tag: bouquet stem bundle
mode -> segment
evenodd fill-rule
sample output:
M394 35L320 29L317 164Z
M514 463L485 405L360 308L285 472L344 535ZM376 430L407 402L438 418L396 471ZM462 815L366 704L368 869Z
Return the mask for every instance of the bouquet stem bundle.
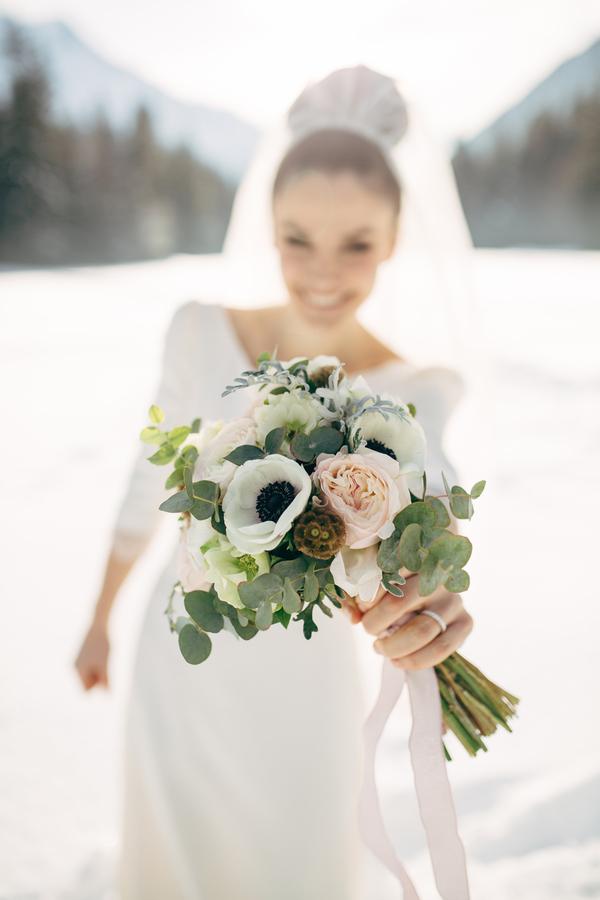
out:
M508 719L516 714L516 707L519 702L518 698L489 679L472 663L456 651L434 667L437 676L444 721L472 757L480 750L487 752L487 747L482 738L491 735L496 731L498 724L512 733ZM451 762L452 759L444 743L445 758Z

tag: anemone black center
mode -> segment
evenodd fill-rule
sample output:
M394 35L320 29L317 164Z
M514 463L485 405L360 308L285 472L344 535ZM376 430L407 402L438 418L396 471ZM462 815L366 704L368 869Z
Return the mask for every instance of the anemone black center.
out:
M384 453L388 455L394 459L397 459L396 455L393 450L388 447L377 439L372 438L367 440L366 445L369 448L379 452Z
M294 498L296 492L294 487L289 481L283 480L279 480L268 484L260 490L256 500L256 511L261 521L277 521L284 511L290 504Z

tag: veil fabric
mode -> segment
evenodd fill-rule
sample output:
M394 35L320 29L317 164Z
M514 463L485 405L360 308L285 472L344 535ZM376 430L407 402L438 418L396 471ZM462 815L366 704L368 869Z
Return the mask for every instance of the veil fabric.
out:
M418 366L445 365L457 370L468 383L478 367L477 349L480 345L477 304L471 267L473 245L456 187L452 167L444 148L434 139L418 107L407 96L399 81L360 66L334 72L338 76L347 73L355 94L342 97L339 110L334 96L328 96L319 109L314 98L325 81L309 83L311 111L302 117L298 112L298 100L265 131L236 194L222 252L225 277L221 301L246 307L285 303L287 296L274 239L270 192L278 165L287 150L307 132L323 127L349 128L371 137L379 146L401 181L402 199L395 250L389 260L381 263L373 290L357 314L362 323L395 352ZM380 78L384 85L394 85L403 100L406 118L400 128L401 138L393 145L388 121L395 110L386 109L375 89L356 98L356 83L363 73Z

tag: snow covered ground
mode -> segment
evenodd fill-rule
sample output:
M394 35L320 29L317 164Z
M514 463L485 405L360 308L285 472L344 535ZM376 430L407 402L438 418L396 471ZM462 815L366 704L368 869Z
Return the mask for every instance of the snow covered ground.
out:
M113 518L137 444L137 429L153 390L163 331L172 309L189 297L209 297L216 269L212 258L180 257L156 263L53 271L0 271L0 368L3 433L0 452L2 628L0 632L0 899L8 900L113 900L110 873L116 844L122 719L136 633L147 594L171 544L163 533L123 588L112 624L111 691L83 693L71 668L100 583ZM486 350L491 374L485 444L493 455L482 459L482 443L460 424L468 419L468 406L456 416L448 435L448 447L468 485L481 477L489 482L465 531L475 544L466 603L477 623L461 650L491 677L522 698L512 734L501 732L489 740L489 752L470 760L451 735L446 742L454 758L448 765L475 900L578 900L600 896L600 756L598 635L600 611L596 574L600 470L600 356L598 352L600 253L478 250L475 258ZM408 704L402 701L381 750L380 765L385 814L398 849L418 885L431 885L427 900L435 897L416 809L407 754Z

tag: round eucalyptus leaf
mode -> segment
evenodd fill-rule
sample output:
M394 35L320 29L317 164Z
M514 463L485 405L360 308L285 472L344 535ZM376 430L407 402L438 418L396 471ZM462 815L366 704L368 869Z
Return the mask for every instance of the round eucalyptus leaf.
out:
M179 646L184 659L190 664L195 665L204 662L210 654L212 649L212 643L208 635L200 631L193 624L187 624L181 630L178 637Z
M261 630L267 630L271 625L273 621L273 610L270 602L267 598L260 603L257 609L255 620L256 627Z
M283 582L281 578L273 572L268 572L258 576L250 582L241 582L238 586L238 592L240 599L246 607L256 610L264 600L276 604L281 602L283 587Z
M413 522L405 527L401 536L398 547L398 553L400 560L400 565L407 567L410 571L417 572L421 568L423 553L421 552L422 548L422 526L417 522Z
M302 606L300 595L294 588L289 578L285 578L283 585L283 608L286 613L293 614L299 612Z
M463 569L455 571L453 571L448 577L445 582L445 586L450 592L461 593L467 590L470 584L470 578L468 573Z
M216 633L222 630L224 623L223 616L215 608L213 601L213 596L210 591L196 590L184 594L184 605L187 612L198 625L205 631Z

